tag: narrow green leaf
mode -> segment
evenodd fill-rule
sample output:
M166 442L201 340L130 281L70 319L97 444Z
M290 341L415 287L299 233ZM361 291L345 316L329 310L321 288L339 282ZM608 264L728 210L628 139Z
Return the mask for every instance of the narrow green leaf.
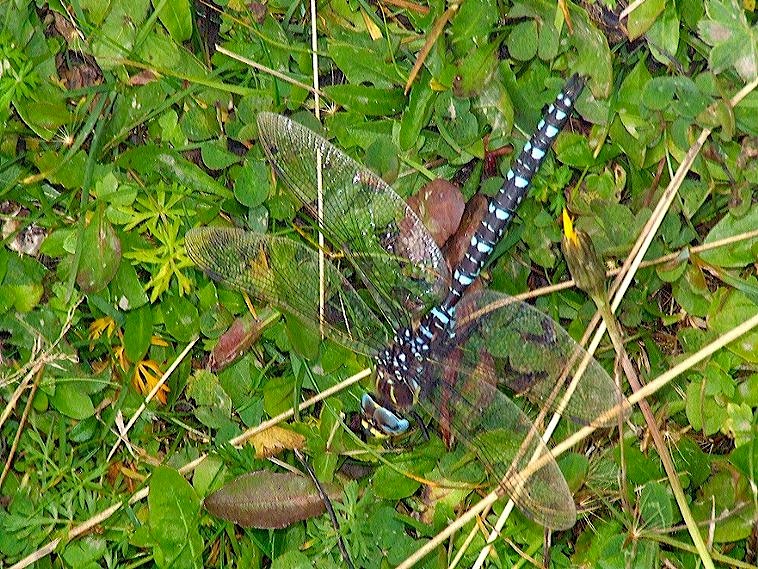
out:
M152 0L154 8L158 10L158 17L175 42L181 43L190 39L192 32L192 13L189 0Z

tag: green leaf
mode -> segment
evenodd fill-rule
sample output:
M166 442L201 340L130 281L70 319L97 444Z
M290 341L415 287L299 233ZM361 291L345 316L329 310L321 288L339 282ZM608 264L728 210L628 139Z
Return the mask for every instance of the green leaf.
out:
M150 480L150 492L148 498L149 517L148 521L150 534L154 541L154 557L157 567L176 569L201 569L203 565L203 541L198 530L199 524L200 501L196 493L183 476L173 469L165 466L160 466L154 471Z
M474 49L458 62L458 72L454 81L453 91L457 97L472 97L479 94L485 89L492 79L499 63L497 56L497 50L500 45L496 42L491 42Z
M269 187L268 168L265 162L261 159L249 159L244 166L238 170L238 174L234 182L234 197L243 205L251 208L256 207L264 203L269 193Z
M689 422L694 429L698 430L702 430L705 435L712 435L720 430L724 417L724 409L716 401L713 397L706 396L705 391L705 381L693 381L688 384L686 395L686 412Z
M729 268L745 267L754 263L758 249L758 236L751 239L744 240L721 247L702 252L700 256L705 262L717 266ZM758 208L752 206L744 217L736 217L728 212L709 232L703 243L707 244L755 230L758 225Z
M22 119L40 138L49 141L54 137L59 128L70 122L71 118L60 90L52 88L51 84L45 83L36 89L34 98L24 98L14 101L14 107Z
M199 333L199 317L197 308L185 297L170 296L164 300L162 304L164 320L167 332L181 342L188 342Z
M189 381L186 392L187 396L195 401L197 405L197 417L202 423L211 428L219 428L228 423L232 409L232 401L221 385L216 375L206 370L198 370Z
M149 348L153 330L153 324L152 311L150 306L144 305L141 308L131 311L127 314L124 326L124 333L123 344L127 358L132 362L138 362L143 359Z
M660 17L656 17L651 27L647 32L646 37L649 43L651 51L656 60L665 65L670 64L671 54L677 53L678 49L680 24L676 6L672 3L668 3L663 13Z
M450 26L451 44L458 55L462 55L470 50L472 44L484 43L485 38L489 35L499 16L498 8L494 0L468 0L461 5Z
M334 62L345 75L349 84L370 83L376 87L383 88L389 88L399 84L404 80L398 74L396 66L389 63L388 54L378 53L374 50L361 46L357 46L353 43L348 44L343 42L330 41L328 45L328 53ZM384 47L384 43L379 44Z
M194 192L214 195L225 199L232 198L232 192L208 174L201 170L198 166L182 157L152 145L147 145L130 152L125 153L124 159L125 165L130 164L148 171L156 168L165 175L174 179Z
M429 122L433 109L437 93L430 88L429 83L430 77L428 72L424 72L414 83L411 90L409 102L402 115L399 139L401 150L408 150L418 143L419 136L422 130Z
M513 28L506 41L509 52L514 59L522 61L528 61L534 58L537 54L538 45L537 28L536 22L532 20L528 20L518 24Z
M84 232L81 250L82 252L77 273L77 282L82 290L89 293L99 291L105 288L115 275L121 261L121 243L112 226L107 220L104 214L104 207L99 207Z
M664 9L666 4L665 0L650 0L643 3L630 13L626 26L629 39L633 41L645 34L655 22Z
M708 319L709 328L716 333L722 335L732 330L741 324L758 314L758 304L750 300L746 295L739 291L730 291L722 301L714 304L709 314ZM733 352L748 362L758 363L758 332L754 329L727 345L727 349Z
M278 557L272 562L271 569L312 569L313 565L312 561L302 553L296 550L290 550Z
M0 296L3 300L0 303L0 311L7 309L11 303L18 312L29 312L37 306L41 299L44 292L43 286L38 283L28 283L30 284L8 285L0 286Z
M110 285L111 293L119 308L124 311L137 309L147 303L148 297L144 289L137 276L134 266L129 263L121 263Z
M317 354L321 339L318 330L305 324L295 316L288 315L286 322L286 328L287 336L293 348L297 354L307 359L315 358Z
M672 498L665 486L655 481L650 481L643 488L640 497L640 513L647 527L664 529L670 527L674 520Z
M575 72L582 73L591 79L589 85L594 96L598 98L607 98L611 93L614 83L614 77L611 52L606 37L587 17L586 12L577 10L571 12L574 25L574 33L569 35L569 44L576 49L578 54L576 61L573 67Z
M735 542L749 536L753 528L755 513L753 494L749 489L749 482L745 477L735 476L732 468L727 469L724 464L699 490L698 498L692 505L692 512L696 520L702 524L707 524L709 520L713 521L713 512L730 512L730 514L713 526L713 539L716 543Z
M88 394L80 381L68 380L59 379L56 380L55 391L50 397L51 404L62 414L74 419L81 420L94 415L95 410L92 402Z
M192 13L189 0L151 0L155 9L160 8L158 12L158 17L175 42L180 43L189 40L192 34Z
M222 170L233 164L241 161L240 157L233 153L228 151L219 141L205 142L200 144L201 156L204 164L211 170Z
M752 81L758 73L758 36L755 28L748 23L745 12L738 0L706 0L705 5L707 17L698 23L698 29L702 40L713 48L709 56L709 65L712 71L717 74L731 67L735 69L744 81Z
M368 116L395 115L403 109L406 99L401 89L382 89L359 85L334 85L323 88L326 95L336 103L345 107L349 110Z

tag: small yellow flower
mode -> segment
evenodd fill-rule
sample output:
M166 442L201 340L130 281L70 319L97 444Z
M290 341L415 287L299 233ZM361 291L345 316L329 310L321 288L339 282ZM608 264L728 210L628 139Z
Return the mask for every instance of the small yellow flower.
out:
M104 331L107 331L107 338L111 337L116 327L115 321L109 316L104 316L93 321L89 327L89 339L92 341L99 339L102 335Z
M564 236L562 242L562 248L570 272L578 287L583 290L595 300L602 302L605 294L605 272L603 266L598 257L591 239L587 233L574 230L572 220L564 208L563 215Z
M146 395L156 386L164 374L155 360L142 360L136 364L132 381L134 386L141 394ZM165 405L167 401L167 394L170 390L168 386L163 383L156 393L155 397L160 403Z

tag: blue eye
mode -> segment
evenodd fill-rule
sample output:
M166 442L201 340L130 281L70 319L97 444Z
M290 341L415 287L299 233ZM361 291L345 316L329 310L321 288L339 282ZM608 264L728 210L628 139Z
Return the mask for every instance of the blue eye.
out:
M364 393L362 397L361 404L362 411L364 418L364 426L376 436L395 436L403 433L409 429L410 425L408 421L399 417L394 413L386 408L376 403L369 394Z
M402 419L384 407L377 407L374 414L374 422L379 429L388 435L398 435L403 433L409 429L410 424L406 419Z

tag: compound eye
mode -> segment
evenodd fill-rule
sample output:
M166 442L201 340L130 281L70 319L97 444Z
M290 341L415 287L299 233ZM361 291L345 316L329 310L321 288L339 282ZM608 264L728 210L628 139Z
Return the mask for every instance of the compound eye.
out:
M393 436L400 435L409 429L409 422L405 419L400 418L392 412L383 407L377 407L374 413L373 419L377 427L386 435Z
M373 436L378 437L395 436L404 433L410 426L408 421L399 417L394 413L386 408L376 403L370 395L364 393L361 403L363 418L362 423L364 428Z

